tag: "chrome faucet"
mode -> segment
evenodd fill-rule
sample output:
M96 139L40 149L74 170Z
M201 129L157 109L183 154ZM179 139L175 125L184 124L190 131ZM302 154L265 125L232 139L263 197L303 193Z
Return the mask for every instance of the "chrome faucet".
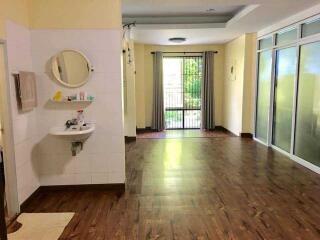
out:
M78 125L78 120L76 118L72 118L74 119L68 120L66 121L65 125L68 130L71 126Z

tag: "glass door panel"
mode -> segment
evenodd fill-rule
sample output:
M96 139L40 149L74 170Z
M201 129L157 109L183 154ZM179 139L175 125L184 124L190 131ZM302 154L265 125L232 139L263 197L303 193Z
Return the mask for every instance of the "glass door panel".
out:
M292 123L293 95L294 91L294 85L296 70L296 63L297 59L296 52L296 47L290 47L292 48L281 49L277 51L276 66L275 88L274 107L272 144L288 152L290 152L291 141Z
M183 60L178 57L165 57L163 60L163 65L164 87L164 95L165 117L165 123L167 129L176 129L183 128L183 114L182 110L184 105L183 82L183 74L182 76L183 68Z
M296 122L295 144L295 148L294 152L297 156L318 166L320 166L320 42L303 45L300 50L300 67L298 91L297 113Z
M272 72L272 51L268 50L260 53L259 56L258 82L257 96L256 117L256 137L263 142L267 142L268 132L268 125L270 101L271 80Z
M201 82L203 74L202 64L203 64L202 56L182 56L180 57L164 57L163 65L164 87L164 97L165 115L166 129L199 129L201 125Z

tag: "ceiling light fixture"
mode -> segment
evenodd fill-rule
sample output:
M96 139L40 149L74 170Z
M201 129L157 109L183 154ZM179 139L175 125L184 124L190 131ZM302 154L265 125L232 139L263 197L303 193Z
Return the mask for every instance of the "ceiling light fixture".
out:
M207 12L212 12L216 11L214 8L210 8L205 11Z
M172 38L169 38L169 41L176 43L182 43L186 41L186 38L180 37L176 37Z

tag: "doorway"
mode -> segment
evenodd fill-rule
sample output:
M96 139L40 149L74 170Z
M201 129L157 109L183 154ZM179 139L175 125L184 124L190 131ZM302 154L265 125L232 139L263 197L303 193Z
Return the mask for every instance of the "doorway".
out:
M10 92L8 84L8 70L7 63L6 42L0 39L0 145L3 151L2 156L2 163L0 168L1 174L0 181L1 186L0 213L0 233L2 233L2 239L6 239L4 237L5 225L6 221L13 219L19 211L19 207L17 187L16 168L15 166L14 147L12 121L10 113ZM5 184L3 182L5 176Z
M0 106L0 233L0 239L7 239L6 234L6 223L8 220L8 212L5 191L6 186L5 183L4 159L3 151L4 149L4 128L3 113L4 115L3 106L3 99L1 99ZM1 95L3 93L3 89L5 77L5 62L4 45L0 43L0 91Z
M202 56L165 56L163 59L163 74L165 118L166 129L200 129L201 125L201 84L203 76L203 60Z

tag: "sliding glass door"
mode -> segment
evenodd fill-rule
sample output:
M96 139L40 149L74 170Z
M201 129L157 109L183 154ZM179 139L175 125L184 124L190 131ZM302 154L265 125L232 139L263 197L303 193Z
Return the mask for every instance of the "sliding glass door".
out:
M180 57L164 57L163 62L164 90L165 121L167 129L199 129L201 124L201 81L203 76L202 67L202 56L184 56Z
M303 159L320 167L320 42L314 42L306 45L302 45L300 49L300 69L298 89L297 111L296 120L295 147L294 154Z
M255 138L269 146L288 154L292 159L317 172L320 172L320 13L319 15L275 32L258 39L258 58L256 104Z
M291 47L277 50L276 55L275 75L274 94L273 122L272 144L287 152L290 152L291 145L292 123L293 101L294 89L294 85L296 73L296 69L297 53L296 47Z
M260 140L266 143L268 136L269 115L270 101L270 94L272 74L272 50L268 50L259 53L259 59L258 82L257 95L256 118L256 137Z

